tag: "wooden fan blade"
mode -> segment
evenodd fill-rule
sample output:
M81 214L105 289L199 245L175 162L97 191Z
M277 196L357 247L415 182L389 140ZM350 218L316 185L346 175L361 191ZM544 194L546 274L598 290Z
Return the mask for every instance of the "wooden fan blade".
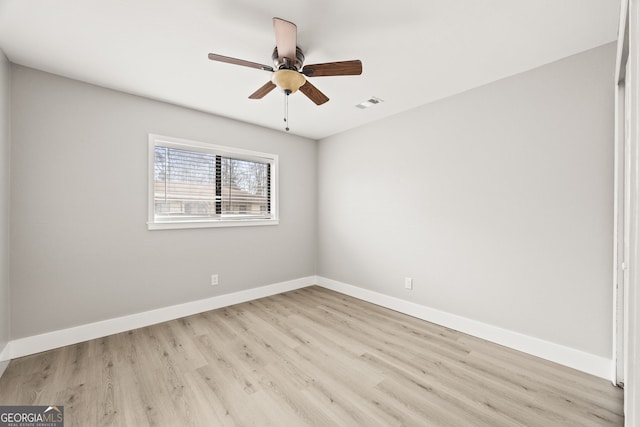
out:
M360 60L353 60L349 61L344 61L307 65L303 67L302 73L309 77L328 76L353 75L360 75L362 72L362 64Z
M209 53L208 57L210 60L222 62L254 68L263 70L268 71L274 71L272 67L265 65L253 62L243 60L229 57L211 53Z
M279 60L282 61L285 57L289 59L292 64L295 64L296 60L297 33L297 29L296 25L288 21L274 17L273 22L274 29Z
M329 98L314 86L308 81L307 81L298 89L317 105L321 105L329 101Z
M266 83L252 94L249 97L249 99L261 99L276 87L276 85L270 81Z

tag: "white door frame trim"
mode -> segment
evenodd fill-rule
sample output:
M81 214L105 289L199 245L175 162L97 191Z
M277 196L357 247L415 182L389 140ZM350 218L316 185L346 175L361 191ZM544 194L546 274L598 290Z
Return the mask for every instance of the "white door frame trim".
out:
M621 0L621 7L616 68L616 123L616 191L614 249L614 339L613 346L615 358L620 350L616 338L619 319L617 315L617 299L616 284L619 277L619 263L618 254L620 234L617 225L619 218L619 188L620 182L619 163L620 133L620 114L624 109L620 102L619 84L622 80L627 88L628 99L626 104L630 120L628 125L629 145L626 162L629 168L628 193L628 252L625 256L626 261L625 275L628 275L626 288L624 292L624 327L623 346L624 370L623 374L625 425L632 426L640 425L640 367L636 361L640 359L640 275L638 259L640 255L640 124L640 112L640 0ZM625 58L629 65L625 75ZM612 380L616 382L616 374Z

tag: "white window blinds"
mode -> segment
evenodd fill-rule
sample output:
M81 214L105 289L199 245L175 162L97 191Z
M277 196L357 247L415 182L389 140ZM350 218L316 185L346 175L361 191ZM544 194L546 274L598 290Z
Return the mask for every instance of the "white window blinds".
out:
M152 180L153 216L149 223L226 222L249 220L276 220L274 205L274 170L277 158L262 153L234 152L229 151L234 149L197 143L190 146L183 143L178 144L170 138L153 136L150 139L150 150L153 143L153 175Z

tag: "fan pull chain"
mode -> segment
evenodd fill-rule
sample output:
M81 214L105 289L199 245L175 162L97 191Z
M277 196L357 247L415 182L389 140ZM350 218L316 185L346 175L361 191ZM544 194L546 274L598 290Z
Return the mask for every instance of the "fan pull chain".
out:
M288 90L285 90L284 109L284 114L285 130L288 132L290 130L289 125L288 101L289 95L292 92Z

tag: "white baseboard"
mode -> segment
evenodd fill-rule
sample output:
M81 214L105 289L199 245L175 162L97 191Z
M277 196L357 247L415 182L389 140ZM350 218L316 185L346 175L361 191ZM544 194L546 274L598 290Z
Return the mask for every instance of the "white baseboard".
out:
M310 276L302 278L222 295L121 317L23 338L10 341L5 349L0 355L0 362L56 348L131 330L211 310L273 295L309 286L315 284L316 276Z
M0 376L11 359L24 356L163 322L211 310L310 286L314 284L378 305L502 345L594 375L610 380L614 372L614 361L606 358L473 320L355 286L318 276L310 276L278 283L139 313L10 341L0 353Z
M397 298L323 277L318 276L316 283L320 286L378 305L440 325L523 352L566 366L606 379L611 380L614 370L614 361L603 357L519 333L445 312Z

